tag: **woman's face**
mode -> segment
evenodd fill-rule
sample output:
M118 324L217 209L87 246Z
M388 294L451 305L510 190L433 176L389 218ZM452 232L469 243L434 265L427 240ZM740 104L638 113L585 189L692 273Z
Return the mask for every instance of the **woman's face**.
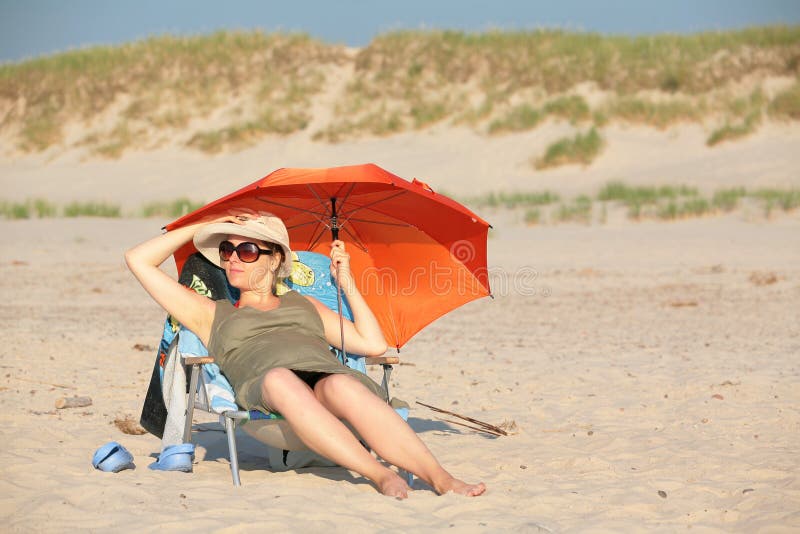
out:
M243 262L235 250L227 261L221 261L229 283L237 289L244 290L271 292L272 282L279 267L281 256L279 247L251 238L233 235L228 235L227 240L235 247L244 242L254 243L261 249L271 250L277 249L272 255L261 254L256 261L249 263Z

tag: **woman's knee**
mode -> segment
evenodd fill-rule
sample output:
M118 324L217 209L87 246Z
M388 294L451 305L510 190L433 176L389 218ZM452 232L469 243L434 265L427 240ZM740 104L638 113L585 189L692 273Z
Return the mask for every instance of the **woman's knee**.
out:
M318 398L339 401L347 401L349 397L355 393L357 394L361 388L366 389L359 381L352 377L344 374L331 374L318 382L314 389Z
M299 379L291 370L284 368L275 368L266 372L262 380L261 386L262 394L266 399L276 399L283 398L297 392L299 388L302 389L303 383Z

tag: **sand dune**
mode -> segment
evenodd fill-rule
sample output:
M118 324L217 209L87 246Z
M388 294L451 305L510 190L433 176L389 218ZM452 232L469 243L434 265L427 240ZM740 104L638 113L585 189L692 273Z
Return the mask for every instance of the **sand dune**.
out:
M121 204L127 210L137 210L145 201L170 200L183 196L208 202L282 167L322 167L374 162L409 180L415 177L440 190L463 197L493 191L554 191L568 198L583 193L592 193L613 179L636 185L690 184L706 192L733 186L790 188L800 186L800 153L794 148L800 145L800 130L795 123L768 123L743 141L725 143L709 149L704 143L709 133L697 125L685 125L662 131L641 127L614 125L603 130L608 146L590 166L569 165L550 170L534 170L529 161L541 155L549 144L575 130L568 123L548 123L528 133L489 137L466 129L437 128L421 133L400 134L389 138L369 138L334 145L312 141L308 132L282 138L269 139L250 149L214 157L176 148L130 153L121 160L86 159L80 151L57 152L57 148L39 155L0 157L0 186L7 201L40 197L56 202L98 200Z

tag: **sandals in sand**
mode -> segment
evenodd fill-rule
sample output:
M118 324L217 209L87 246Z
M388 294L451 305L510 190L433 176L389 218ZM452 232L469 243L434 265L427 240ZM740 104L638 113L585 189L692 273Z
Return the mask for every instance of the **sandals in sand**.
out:
M135 469L132 454L120 444L116 442L109 442L98 449L94 454L92 464L97 469L106 472L112 472L116 473L125 469Z
M189 443L175 445L169 446L163 449L157 460L149 465L149 469L155 470L170 471L192 472L194 456L194 444Z

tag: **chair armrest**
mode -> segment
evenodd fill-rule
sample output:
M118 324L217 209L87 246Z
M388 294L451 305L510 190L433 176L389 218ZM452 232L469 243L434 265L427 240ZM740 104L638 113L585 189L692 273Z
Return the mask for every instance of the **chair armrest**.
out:
M364 359L366 365L385 365L400 364L400 358L395 356L390 356L388 357L368 357Z
M183 360L186 365L205 364L214 363L215 359L211 356L200 357L198 356L192 356L188 357L185 357Z

